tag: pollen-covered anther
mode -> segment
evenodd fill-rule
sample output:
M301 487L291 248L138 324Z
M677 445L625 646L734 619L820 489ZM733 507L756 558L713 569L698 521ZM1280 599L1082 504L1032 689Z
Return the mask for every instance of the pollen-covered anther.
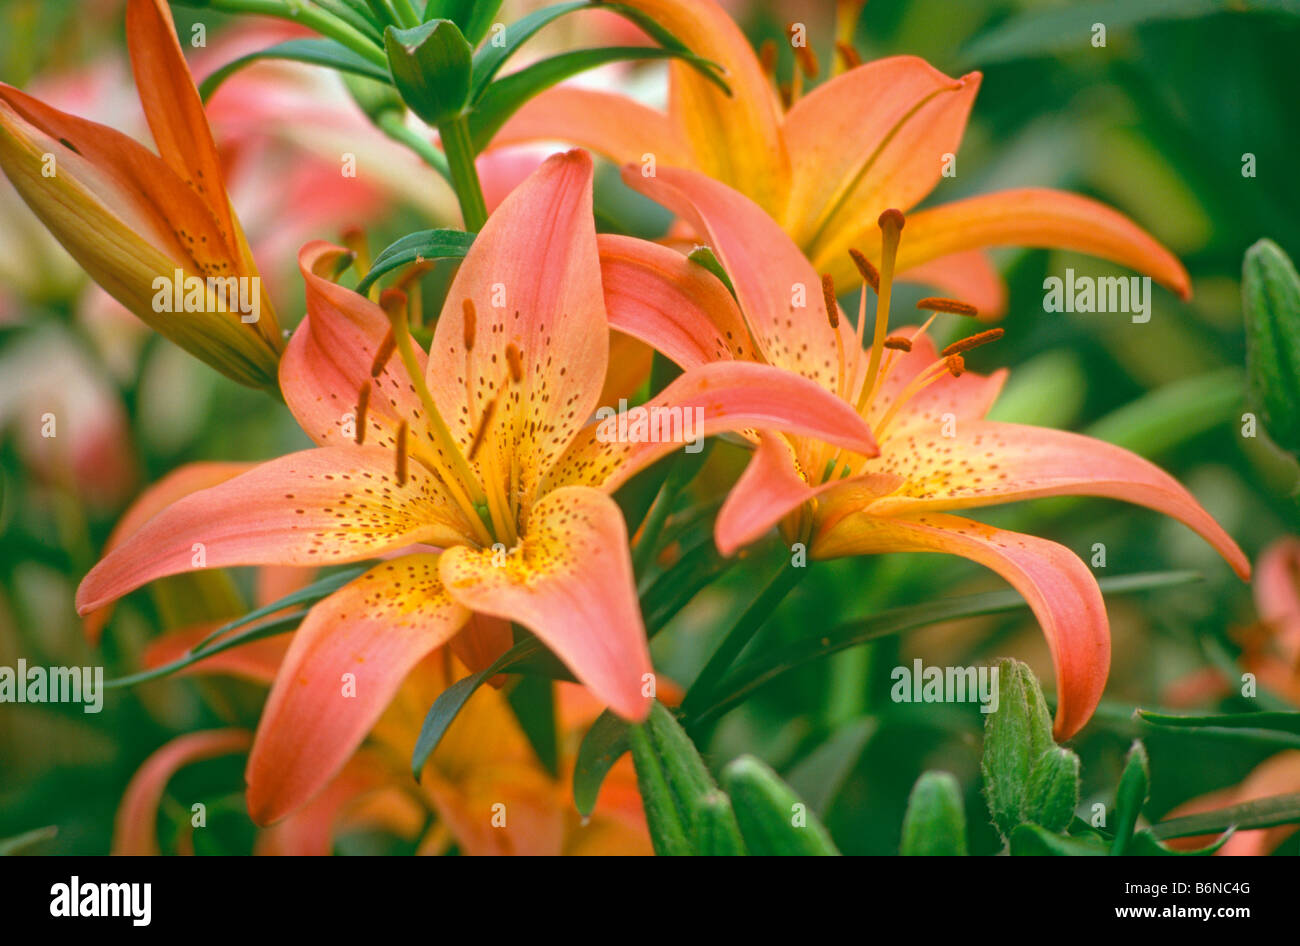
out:
M777 43L771 39L767 39L761 45L759 51L759 60L763 73L770 78L775 75L778 57Z
M961 354L956 353L946 355L945 360L945 365L949 373L955 378L959 377L965 372L965 363Z
M383 371L388 361L394 353L396 346L396 340L391 326L379 347L372 362L370 373L372 378L378 377Z
M524 373L522 355L520 350L516 344L512 342L507 346L505 354L510 373L511 381L516 384L522 381Z
M466 298L463 302L463 341L466 352L472 351L475 343L477 320L476 308L472 299Z
M978 315L978 310L974 305L949 298L939 297L925 297L916 304L917 310L948 313L974 317Z
M390 323L400 320L405 323L408 318L408 297L406 293L398 289L389 288L384 290L380 295L379 304L389 319Z
M500 395L489 402L480 419L466 457L472 462L475 458L485 439L487 431L491 423Z
M942 350L941 355L946 356L952 356L969 351L999 339L1005 334L1005 330L1001 328L994 328L954 342Z
M839 314L836 294L833 279L830 274L822 274L821 280L823 295L828 319L833 329L838 329L839 323Z
M912 351L912 341L904 336L889 336L883 341L884 348L908 352Z
M865 256L862 252L856 249L850 249L849 254L865 283L875 291L879 291L880 277L878 270Z
M399 486L405 486L408 474L408 460L407 449L408 427L407 421L403 420L399 427L396 440L396 457L395 474Z
M901 231L905 225L905 218L903 214L899 209L891 208L882 212L878 219L878 226L884 231L894 230L895 231Z
M835 49L841 60L845 69L852 69L861 65L862 61L861 57L855 48L851 45L841 40L835 41Z
M370 384L366 382L359 387L355 417L355 444L364 445L366 419L371 391Z
M798 68L808 79L816 79L820 72L820 65L815 52L806 42L798 42L801 31L798 24L792 23L787 25L786 32L789 38Z

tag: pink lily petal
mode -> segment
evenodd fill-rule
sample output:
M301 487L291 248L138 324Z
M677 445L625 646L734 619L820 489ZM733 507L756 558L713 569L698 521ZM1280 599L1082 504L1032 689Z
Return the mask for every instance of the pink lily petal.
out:
M656 424L643 439L628 425L626 440L620 435L618 415L612 414L588 426L547 476L549 485L583 484L611 492L637 472L671 452L683 448L689 420L692 439L751 428L779 430L840 446L866 457L879 452L868 426L847 403L807 379L771 366L739 361L720 361L693 367L645 404L627 411L628 418L644 417ZM664 419L672 420L665 435Z
M156 831L157 816L166 784L177 771L194 762L245 751L250 744L251 734L243 729L226 729L191 733L178 737L155 751L135 773L126 789L115 818L112 853L116 855L155 856L161 854Z
M732 359L752 360L754 354L748 330L735 301L722 283L702 266L659 244L624 236L602 235L598 237L606 309L610 327L634 336L658 350L685 369L712 361Z
M525 497L533 497L538 482L595 408L607 367L608 339L592 213L592 162L584 151L552 156L493 213L455 276L435 332L427 381L442 415L467 455L479 422L488 410L494 410L477 464L480 469L519 470L519 488ZM466 349L466 304L476 313L471 351ZM516 355L522 380L511 382L512 347ZM491 407L503 390L509 394Z
M743 195L695 171L661 167L654 178L644 178L632 167L622 173L625 183L683 217L710 246L730 278L749 327L766 362L801 375L834 392L840 376L836 340L823 299L820 277L793 242L760 207Z
M1234 541L1175 479L1135 454L1099 440L1067 432L1022 425L970 420L957 423L955 437L940 436L935 429L914 425L889 442L889 448L866 466L872 472L895 473L906 480L906 485L868 507L877 515L913 515L923 512L969 508L1055 495L1086 495L1121 499L1159 511L1188 525L1218 551L1244 581L1250 577L1250 563Z
M440 547L459 540L468 528L438 480L416 463L410 464L405 485L398 485L392 453L377 447L322 447L277 458L216 486L188 495L155 517L99 562L81 583L77 595L78 613L85 614L157 578L204 567L212 568L236 565L287 565L318 566L372 558L385 551L419 542Z
M420 660L455 634L470 617L465 608L453 601L438 576L438 556L420 553L378 565L316 605L296 633L264 709L247 769L249 815L259 824L273 823L310 799L338 772L387 707L405 677Z
M982 420L999 396L1008 374L1007 369L999 369L987 376L968 371L957 377L947 374L912 398L899 411L881 436L884 441L900 436L911 427L919 427L930 434L939 429L946 414L951 414L959 427L967 420ZM884 416L911 381L924 369L934 364L939 356L929 335L918 336L912 327L897 334L911 338L913 348L908 352L901 352L870 404L867 415L874 428L879 427Z
M623 717L634 721L644 720L650 705L644 687L652 670L631 567L626 527L617 505L603 493L585 487L568 487L549 491L533 506L518 548L503 553L460 546L444 551L440 568L443 581L455 599L472 610L523 624L535 633L598 698Z
M1041 624L1056 668L1057 708L1054 729L1056 738L1062 741L1075 735L1090 718L1101 697L1109 671L1110 655L1109 623L1100 591L1090 570L1073 552L1059 544L1028 535L1004 531L964 518L940 514L926 514L907 519L882 517L851 511L836 521L828 521L823 531L814 537L811 552L818 559L899 551L942 552L966 557L996 571L1023 595Z
M1284 660L1294 667L1300 662L1300 539L1287 536L1269 545L1258 559L1253 586L1254 599L1260 619L1273 629Z
M220 483L254 468L255 464L241 463L196 463L186 465L174 471L144 491L121 517L111 533L103 551L106 555L125 541L158 513L184 496ZM111 604L83 613L83 626L91 646L97 645L103 630L112 612Z

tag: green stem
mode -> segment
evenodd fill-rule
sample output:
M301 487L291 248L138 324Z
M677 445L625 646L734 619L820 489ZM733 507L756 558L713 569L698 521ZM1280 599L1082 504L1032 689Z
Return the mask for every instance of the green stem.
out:
M357 29L321 9L304 5L292 5L282 0L211 0L210 8L224 13L265 15L300 23L307 26L323 36L335 40L379 67L387 69L388 65L384 52Z
M423 136L406 125L402 114L396 111L387 111L377 120L376 125L390 138L408 147L427 163L441 176L450 183L451 175L445 155Z
M487 219L487 211L474 160L474 151L469 131L467 118L462 115L439 126L444 151L448 162L452 184L461 207L465 230L472 232L480 232Z
M413 6L409 0L393 0L393 7L398 18L406 28L412 28L421 24L421 19Z
M691 686L682 703L682 711L689 719L697 707L705 704L718 682L771 614L803 577L806 568L793 566L788 559L783 559L780 570L727 634Z

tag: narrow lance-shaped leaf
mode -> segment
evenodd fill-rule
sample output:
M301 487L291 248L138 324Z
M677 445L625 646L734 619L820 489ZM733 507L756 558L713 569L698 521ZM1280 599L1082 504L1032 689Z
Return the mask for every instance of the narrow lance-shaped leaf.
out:
M286 41L235 59L208 75L198 87L202 97L206 102L224 82L238 71L259 61L273 59L292 61L325 67L389 84L392 80L386 71L348 48L332 40L312 38Z
M1117 791L1115 837L1111 847L1111 855L1124 855L1132 839L1138 818L1147 799L1149 788L1149 765L1146 750L1141 741L1135 741L1128 755Z
M966 822L960 787L956 779L947 772L926 772L918 779L911 792L903 824L900 853L905 856L963 856L967 855L966 834Z
M463 259L473 242L475 234L449 229L433 229L408 234L383 249L375 258L369 271L358 284L357 291L362 294L366 293L376 280L396 269L423 260L450 259Z

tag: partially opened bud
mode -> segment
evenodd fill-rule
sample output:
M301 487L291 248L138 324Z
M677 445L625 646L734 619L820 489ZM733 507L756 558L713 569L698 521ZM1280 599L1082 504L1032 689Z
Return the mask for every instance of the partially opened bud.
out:
M1257 242L1246 252L1243 279L1243 307L1245 318L1250 401L1270 438L1279 446L1300 457L1300 354L1300 277L1288 256L1272 241L1265 239Z

